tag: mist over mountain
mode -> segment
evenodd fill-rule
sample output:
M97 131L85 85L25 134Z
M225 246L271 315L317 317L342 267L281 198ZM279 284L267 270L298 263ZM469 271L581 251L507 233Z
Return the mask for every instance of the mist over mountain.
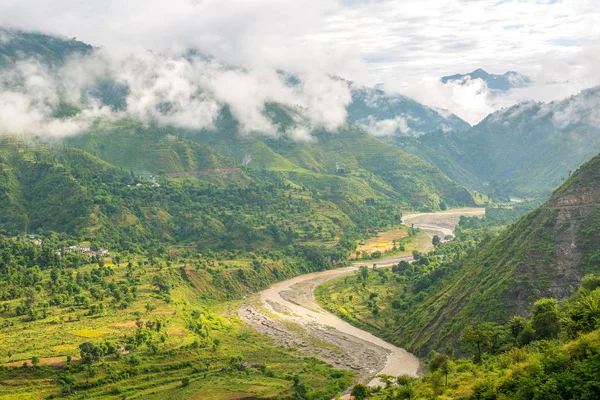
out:
M4 207L0 215L0 228L12 235L23 229L55 230L92 237L113 244L128 232L131 240L125 246L141 245L146 240L170 243L204 240L204 246L222 246L218 239L225 231L221 228L211 231L210 224L233 227L232 219L210 214L185 222L186 208L168 197L150 207L156 210L149 214L139 209L146 201L142 189L137 200L126 201L128 187L143 182L144 189L170 192L178 188L177 179L191 179L195 184L182 190L181 196L191 201L194 191L215 184L239 189L251 185L262 188L282 185L313 192L307 212L323 199L337 215L324 224L336 230L376 218L368 209L397 220L397 208L435 209L474 203L469 192L446 177L438 168L391 144L383 143L346 120L346 108L351 102L351 89L346 81L324 75L290 74L279 71L233 67L189 50L184 56L165 56L147 51L112 55L107 49L92 48L72 39L12 31L1 50L5 64L0 71L0 133L7 138L0 163L8 179L0 186ZM36 185L27 175L39 175L41 167L56 187L73 192L72 199L80 199L78 208L39 203L51 186ZM243 246L272 237L270 231L248 229L242 236L225 240ZM108 184L109 179L116 180L106 188L111 200L99 201L99 195L87 185L91 182ZM146 189L148 177L161 175L161 185ZM163 231L152 228L158 209L165 225ZM275 195L283 206L286 202L283 190ZM70 221L66 215L76 209L79 213ZM116 174L117 169L130 170L131 174ZM412 102L417 111L425 108ZM30 161L34 158L41 160L39 165ZM68 147L57 153L59 145ZM207 204L218 199L210 196ZM37 193L33 199L26 194Z
M433 134L425 136L414 142L403 142L417 154L437 165L454 179L474 189L483 189L490 186L502 193L527 196L548 194L581 164L600 152L600 129L599 120L600 88L596 87L560 101L545 103L528 102L499 111L490 115L470 130L461 134Z
M456 83L462 85L474 80L481 80L490 90L507 91L516 88L521 88L529 86L531 83L531 78L513 71L509 71L502 74L491 74L480 68L469 73L463 74L456 74L442 77L441 82L445 84L450 83Z
M403 95L387 93L379 89L352 85L352 101L347 108L348 114L348 120L356 124L375 136L419 136L423 134L438 131L449 132L453 131L458 132L464 131L470 128L469 124L447 110L435 109L421 104Z

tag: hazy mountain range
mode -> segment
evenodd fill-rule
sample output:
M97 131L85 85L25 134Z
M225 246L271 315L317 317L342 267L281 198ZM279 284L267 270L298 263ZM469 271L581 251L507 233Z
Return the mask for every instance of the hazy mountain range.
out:
M463 74L456 74L442 77L441 82L445 84L452 83L463 85L475 80L481 80L490 90L507 91L514 88L520 88L528 86L532 83L531 78L513 71L509 71L502 74L491 74L480 68L469 73Z

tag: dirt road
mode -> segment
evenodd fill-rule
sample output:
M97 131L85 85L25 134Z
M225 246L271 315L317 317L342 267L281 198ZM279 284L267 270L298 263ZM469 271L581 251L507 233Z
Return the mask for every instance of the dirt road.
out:
M240 317L260 332L271 336L280 344L286 347L297 349L300 354L320 358L339 368L356 370L359 381L373 385L381 384L376 374L389 374L395 376L405 374L416 376L419 369L419 361L414 355L344 321L320 307L315 301L314 288L333 279L354 273L363 265L372 265L374 261L358 262L349 267L308 274L280 282L257 294L251 303L241 307L239 311ZM469 208L436 213L423 213L404 216L404 223L420 227L431 235L440 233L444 236L451 234L461 215L482 215L485 210ZM375 261L379 267L394 265L403 260L411 260L412 256L397 256Z

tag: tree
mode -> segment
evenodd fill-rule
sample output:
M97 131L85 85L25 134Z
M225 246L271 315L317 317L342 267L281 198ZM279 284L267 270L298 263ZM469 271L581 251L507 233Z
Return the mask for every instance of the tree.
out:
M33 366L37 366L39 364L40 360L37 356L33 356L31 359L31 363Z
M363 281L366 281L368 277L368 268L365 266L361 266L360 269L360 275Z
M531 322L532 327L538 340L545 339L553 339L557 338L560 331L559 316L559 312L557 300L553 298L546 298L535 301L533 311Z
M523 318L519 316L515 316L510 320L509 325L509 330L514 340L517 341L520 334L525 330L526 326L526 320Z
M152 277L152 285L156 287L159 293L169 293L170 289L170 285L166 277L162 274L157 274Z
M441 373L445 376L445 386L449 385L448 384L448 375L451 371L450 359L447 355L433 351L430 353L428 365L430 371L433 372L439 371Z
M351 392L351 396L352 396L357 400L363 400L367 398L369 396L370 392L369 388L366 385L362 384L358 384L356 385L355 385Z
M80 344L79 349L80 347L80 353L83 363L90 364L94 362L99 360L103 355L102 349L98 346L92 343L88 342L83 342L85 343Z
M463 333L462 337L465 342L471 343L474 347L476 351L475 362L481 361L482 347L485 346L491 346L492 340L492 335L490 331L484 327L479 327L475 328L471 326L468 326Z
M438 235L434 235L432 239L432 243L435 248L436 248L441 244L441 240L439 236Z

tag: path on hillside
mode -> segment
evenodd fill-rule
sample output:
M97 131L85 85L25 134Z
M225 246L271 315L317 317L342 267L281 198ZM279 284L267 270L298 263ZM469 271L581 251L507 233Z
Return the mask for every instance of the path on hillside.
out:
M414 355L346 322L319 306L314 297L315 288L333 279L354 273L363 265L371 266L374 262L380 267L395 265L402 260L411 261L413 256L395 256L368 262L357 262L348 267L303 275L275 284L269 288L258 293L255 298L257 306L248 304L241 307L239 311L240 317L259 331L272 337L280 344L286 347L298 349L299 354L322 359L338 368L351 369L357 372L360 382L378 385L380 380L374 377L378 374L388 374L396 376L403 374L416 376L419 369L419 361ZM403 218L403 222L423 229L430 237L441 233L442 237L451 234L461 215L483 215L485 209L465 208L436 213L423 213L408 215ZM425 252L430 249L418 249Z

